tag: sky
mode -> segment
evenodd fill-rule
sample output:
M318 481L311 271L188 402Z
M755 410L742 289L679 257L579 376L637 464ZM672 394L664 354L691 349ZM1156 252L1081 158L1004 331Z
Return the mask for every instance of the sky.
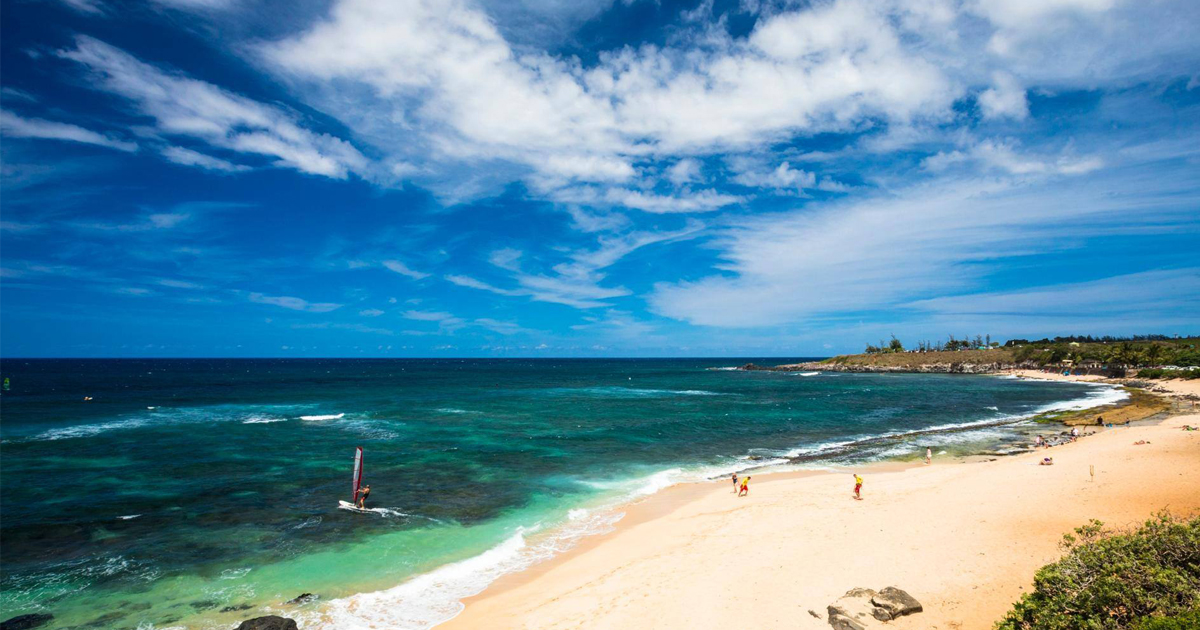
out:
M1192 0L823 0L818 1L528 0L4 0L0 14L0 357L452 357L829 356L897 335L904 343L988 334L994 339L1080 334L1200 333L1200 4Z

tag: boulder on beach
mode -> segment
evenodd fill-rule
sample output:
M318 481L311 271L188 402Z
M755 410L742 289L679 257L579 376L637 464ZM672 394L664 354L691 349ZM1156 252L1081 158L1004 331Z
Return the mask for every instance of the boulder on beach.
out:
M922 605L918 601L906 592L896 587L887 587L878 592L871 589L853 588L827 608L829 624L836 630L867 630L877 622L886 622L902 616L923 611Z
M298 630L297 623L293 619L273 615L255 618L243 622L238 626L236 630Z
M0 630L25 630L41 626L55 618L53 614L45 613L32 613L13 617L0 623Z
M914 598L906 592L898 588L888 586L871 598L872 604L878 609L886 610L890 615L889 619L894 619L898 617L923 611L922 605Z

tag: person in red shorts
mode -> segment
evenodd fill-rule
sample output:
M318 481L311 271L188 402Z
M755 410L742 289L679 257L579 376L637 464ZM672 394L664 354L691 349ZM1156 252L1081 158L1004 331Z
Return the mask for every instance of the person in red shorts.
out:
M854 495L855 500L861 500L862 498L860 493L863 482L863 478L856 473L854 476L855 480Z
M747 476L742 479L740 489L738 494L739 498L741 496L748 495L748 483L750 479L750 476Z

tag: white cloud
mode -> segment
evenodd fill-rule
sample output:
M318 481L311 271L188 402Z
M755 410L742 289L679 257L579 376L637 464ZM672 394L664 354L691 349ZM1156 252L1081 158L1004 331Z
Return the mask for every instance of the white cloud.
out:
M444 172L460 161L505 161L532 170L535 184L550 195L560 185L585 182L620 183L637 175L630 161L646 155L666 155L683 150L710 151L730 146L746 146L791 134L851 129L864 117L905 120L918 116L943 116L960 90L933 65L905 46L885 7L858 0L843 0L765 19L747 41L713 38L709 50L646 47L606 53L594 67L583 68L577 62L512 48L482 9L463 1L410 0L385 4L364 0L338 0L325 18L301 34L261 47L266 64L296 82L318 105L340 103L335 115L403 163L442 163ZM652 211L688 212L709 210L732 201L704 198L671 203L639 191L616 191L629 207ZM681 161L668 175L677 182L691 181L695 164Z
M82 64L92 72L96 88L124 97L133 103L140 114L154 119L157 132L169 136L181 136L201 140L221 149L272 158L276 165L307 173L345 179L350 172L364 173L369 163L351 144L330 135L311 131L297 124L294 115L282 109L246 98L209 83L151 66L118 49L93 38L77 36L75 49L59 51L59 56Z
M658 284L649 299L653 312L696 324L727 327L747 327L788 324L802 326L816 318L835 316L862 310L885 312L916 300L954 294L977 284L999 258L1026 255L1054 256L1080 244L1083 238L1138 233L1170 232L1189 220L1192 181L1164 178L1150 185L1136 169L1082 178L1045 180L1018 177L948 179L882 192L866 199L816 204L792 212L741 221L717 238L723 262L717 266L723 273L695 281Z
M105 11L105 6L97 0L59 0L64 4L71 8L83 13L94 15L102 15Z
M179 289L201 289L205 286L194 282L172 279L161 279L156 282L161 286Z
M489 318L480 318L473 321L473 325L478 326L502 335L511 335L534 332L530 330L522 327L515 322L501 321Z
M428 277L430 274L414 270L409 267L404 263L398 260L386 260L381 263L384 267L396 273L418 280Z
M1067 153L1063 153L1057 156L1040 156L1021 153L1016 142L1012 140L1003 141L990 139L977 142L963 150L940 152L923 160L922 164L925 169L936 172L943 171L964 163L976 164L1013 175L1082 175L1102 168L1105 164L1101 158L1094 156L1078 156Z
M187 166L196 166L202 168L227 172L233 172L249 170L247 166L235 164L226 160L200 153L186 148L175 146L169 146L161 149L161 154L171 162Z
M993 75L993 86L980 94L978 101L985 119L1008 118L1023 120L1029 116L1028 103L1024 87L1020 85L1016 78L1009 74L998 72Z
M326 313L340 308L343 305L335 303L312 303L300 298L287 296L269 296L259 293L250 293L248 296L249 301L256 303L272 305L293 310L316 313Z
M1097 317L1109 317L1115 314L1139 314L1148 315L1148 311L1186 313L1200 313L1200 268L1158 270L1113 276L1084 282L1058 284L1027 289L959 295L916 301L908 306L949 316L982 315L1010 318L1057 316L1085 321Z
M517 286L513 288L503 288L465 275L449 275L445 278L453 284L511 297L527 297L536 301L562 304L581 309L588 309L609 306L607 300L631 294L627 288L601 286L607 276L603 271L634 251L649 245L692 238L700 233L704 225L697 221L690 221L683 229L667 232L634 232L617 236L600 236L596 249L581 249L568 254L569 261L551 266L552 273L538 273L526 271L521 265L522 253L511 249L496 250L488 259L493 265L508 272Z
M419 321L430 321L439 322L454 318L453 314L443 311L428 311L408 310L401 314L403 318Z
M171 8L195 11L203 11L224 10L229 8L234 4L234 0L152 0L160 4Z
M792 168L789 163L785 161L772 170L763 172L750 169L741 171L733 178L734 182L751 187L762 187L780 189L793 189L800 191L817 187L817 176L811 172Z
M725 194L712 190L703 190L696 192L687 192L676 195L661 195L640 191L614 188L606 191L603 200L609 204L657 214L678 213L709 212L744 201L741 197Z
M370 317L377 317L383 315L384 311L377 309L365 309L359 311L359 316Z
M667 169L667 179L674 184L678 186L694 182L699 181L700 177L701 165L700 161L692 158L686 158L678 161Z
M75 142L106 147L128 152L137 151L136 143L125 141L71 124L38 119L23 118L7 111L0 111L0 132L9 137L48 139Z

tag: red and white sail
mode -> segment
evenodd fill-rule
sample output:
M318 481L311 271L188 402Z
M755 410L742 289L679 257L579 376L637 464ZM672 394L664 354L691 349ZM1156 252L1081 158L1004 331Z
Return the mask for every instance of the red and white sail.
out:
M352 498L352 503L357 501L357 497L361 485L362 477L363 451L362 447L357 447L354 459L353 471Z

